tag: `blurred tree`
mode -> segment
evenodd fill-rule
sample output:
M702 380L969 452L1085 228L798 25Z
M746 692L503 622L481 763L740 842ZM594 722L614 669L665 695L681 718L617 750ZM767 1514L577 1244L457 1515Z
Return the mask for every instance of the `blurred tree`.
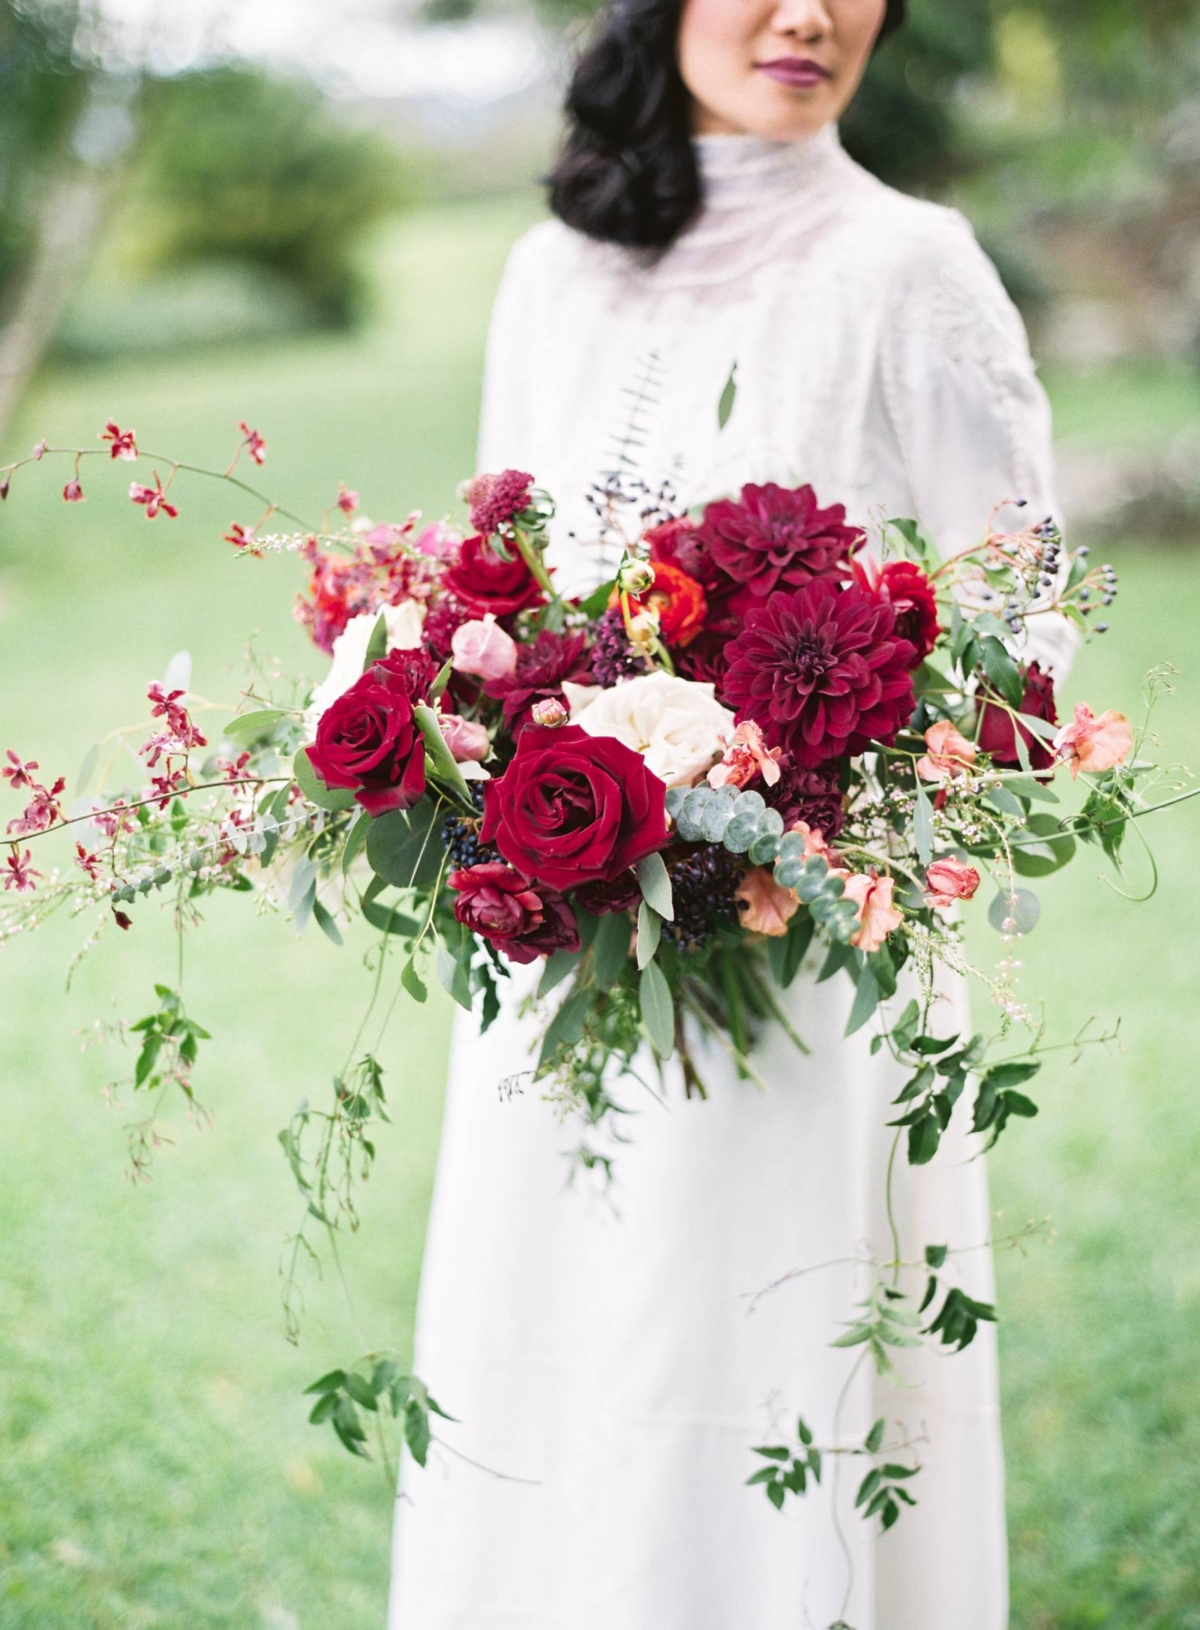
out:
M361 293L354 252L362 230L402 202L401 161L395 149L377 132L352 129L335 118L313 84L279 79L244 66L224 66L154 83L149 92L149 136L136 170L131 201L139 259L147 267L201 261L238 261L267 269L305 296L319 320L340 325L354 318Z

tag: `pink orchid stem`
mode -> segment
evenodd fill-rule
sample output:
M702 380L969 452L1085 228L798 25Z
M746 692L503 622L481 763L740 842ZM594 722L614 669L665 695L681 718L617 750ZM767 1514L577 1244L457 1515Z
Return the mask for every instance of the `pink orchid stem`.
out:
M157 793L152 796L99 809L78 816L66 818L38 832L26 834L20 841L29 842L77 824L95 821L107 815L121 815L136 808L163 803L163 794ZM176 789L169 796L183 798L200 791L233 786L257 786L289 783L293 778L289 776L270 777L246 777L223 779ZM11 843L15 840L0 840Z

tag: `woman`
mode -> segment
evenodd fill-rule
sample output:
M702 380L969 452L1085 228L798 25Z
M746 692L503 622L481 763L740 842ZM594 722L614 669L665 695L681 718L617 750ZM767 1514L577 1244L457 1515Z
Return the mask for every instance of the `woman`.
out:
M761 1095L716 1054L704 1060L708 1101L688 1097L670 1070L662 1102L627 1084L621 1100L631 1111L609 1198L567 1178L571 1135L534 1091L502 1096L497 1084L529 1068L534 1024L510 1009L482 1040L468 1020L457 1029L419 1317L417 1368L460 1422L445 1438L488 1472L436 1451L424 1474L408 1468L398 1509L392 1630L751 1630L848 1622L860 1630L1001 1630L1007 1621L1003 1478L991 1326L959 1357L904 1353L905 1385L885 1385L832 1343L867 1285L859 1257L891 1254L882 1198L897 1070L860 1036L843 1040L849 991L803 974L787 995L808 1056L778 1032L762 1037L755 1060L770 1089ZM844 502L852 521L914 515L947 553L979 539L993 503L1024 497L1038 519L1051 510L1050 420L1018 316L960 214L887 189L845 155L836 128L876 43L903 19L900 0L616 0L577 69L569 98L570 133L551 188L556 218L533 229L513 250L496 303L489 346L479 467L527 469L561 501L553 552L560 581L583 591L611 576L613 561L586 492L598 476L638 474L653 490L668 476L683 504L719 497L751 479L812 483L822 503ZM799 1410L825 1446L861 1443L875 1417L923 1468L911 1485L920 1502L885 1536L852 1511L863 1463L833 1458L822 1486L778 1513L746 1482L754 1445L793 1428ZM985 1173L959 1117L933 1165L898 1177L896 1212L905 1257L931 1244L983 1245L990 1235ZM962 1288L993 1299L987 1249L963 1257ZM754 1303L746 1295L794 1268L828 1263ZM943 1033L966 1027L965 995L947 991ZM1051 629L1037 654L1052 667L1067 654L1063 632ZM738 393L723 430L716 404L735 364Z

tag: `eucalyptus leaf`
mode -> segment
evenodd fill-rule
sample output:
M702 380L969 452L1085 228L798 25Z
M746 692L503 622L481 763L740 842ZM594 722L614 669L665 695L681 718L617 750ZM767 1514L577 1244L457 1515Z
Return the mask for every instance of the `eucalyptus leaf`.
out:
M638 969L645 969L656 955L661 939L663 919L645 898L639 905L637 924L637 942L636 953Z
M637 863L636 870L639 883L645 901L650 905L660 918L670 921L674 920L674 911L671 882L661 855L655 852L644 857Z
M668 1058L673 1050L675 1025L674 1004L669 985L660 965L654 960L642 970L639 989L641 1015L654 1050L662 1058Z
M301 748L296 754L293 763L293 776L305 798L317 807L336 812L347 810L354 805L354 794L352 790L328 788L315 772L305 748Z
M287 717L286 709L268 708L250 711L239 715L228 721L222 726L222 734L228 740L242 746L248 745L271 734L280 720Z

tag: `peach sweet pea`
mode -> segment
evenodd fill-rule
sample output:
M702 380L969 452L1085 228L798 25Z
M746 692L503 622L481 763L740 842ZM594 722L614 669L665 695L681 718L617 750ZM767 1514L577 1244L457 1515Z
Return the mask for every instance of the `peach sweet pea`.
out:
M776 883L771 871L765 867L753 867L745 874L737 888L735 897L745 908L741 913L741 924L746 930L772 937L781 937L787 933L789 921L799 908L799 902L794 892Z
M928 753L917 762L916 773L922 780L934 782L955 778L964 774L976 762L977 752L976 745L965 739L951 721L939 721L928 728L924 737Z
M514 672L517 662L517 644L498 623L493 613L488 613L481 619L475 619L462 624L452 635L452 661L455 671L489 680L505 679Z
M780 748L767 748L761 727L754 720L745 720L737 725L733 736L726 746L721 761L708 772L708 784L715 789L730 785L740 788L745 786L759 774L767 787L776 785L782 776L778 761L783 754Z
M973 898L980 884L980 874L976 869L950 857L944 857L933 862L926 871L926 903L935 908L947 908L960 899L968 901Z
M1087 705L1081 703L1076 705L1074 722L1061 729L1055 737L1053 745L1058 756L1068 762L1073 780L1081 771L1097 774L1110 770L1127 758L1133 747L1132 730L1128 719L1122 714L1109 709L1096 718Z
M893 905L894 882L890 877L880 878L873 871L863 874L854 874L845 879L844 897L854 902L859 908L859 927L849 943L868 954L880 949L889 934L902 924L903 916Z

